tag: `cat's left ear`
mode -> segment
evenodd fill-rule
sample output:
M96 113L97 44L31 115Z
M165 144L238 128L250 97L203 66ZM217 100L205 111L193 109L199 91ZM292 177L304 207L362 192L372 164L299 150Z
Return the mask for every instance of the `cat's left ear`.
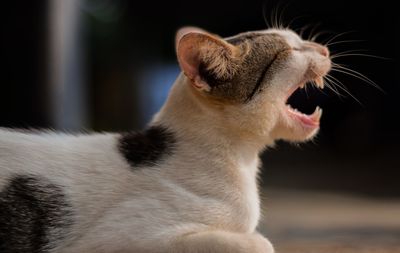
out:
M209 91L211 88L209 83L207 83L204 73L211 74L215 79L226 80L233 76L237 68L239 59L240 51L237 47L225 41L219 37L203 30L199 28L191 27L184 27L177 32L176 39L176 45L177 57L181 68L184 73L190 80L197 89L202 90Z

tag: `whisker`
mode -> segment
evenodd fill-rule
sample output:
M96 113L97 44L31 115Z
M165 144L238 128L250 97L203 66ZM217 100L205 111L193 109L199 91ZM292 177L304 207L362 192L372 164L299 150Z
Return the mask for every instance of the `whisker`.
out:
M346 64L340 63L341 64L337 63L331 62L331 65L334 66L338 66L349 67L349 65L344 65Z
M344 87L345 87L343 83L333 76L329 74L326 75L326 76L333 79L334 80L339 84L340 84Z
M366 76L357 71L353 70L349 68L338 65L334 65L334 66L332 69L332 71L340 72L346 74L353 76L371 85L379 90L384 93L386 92L382 89L382 88L369 78Z
M360 76L361 77L366 79L366 81L367 81L374 85L378 88L380 88L376 83L366 76L361 73L357 71L346 67L339 64L333 63L334 68L332 69L338 68L345 71L348 71L355 74Z
M367 78L368 79L363 78L363 77L349 71L343 69L333 68L332 67L331 71L338 72L352 76L374 86L375 88L376 84L375 83Z
M338 52L339 53L334 52L333 51L332 56L343 55L341 54L355 53L366 52L369 50L363 49L352 49L354 50L349 50Z
M337 41L326 44L324 45L326 46L330 46L338 44L350 43L355 42L365 42L365 40L343 40L341 41Z
M329 34L333 32L330 31L321 31L315 34L315 35L311 37L310 41L311 41L315 42L318 37L324 34Z
M324 44L324 45L328 44L334 40L335 39L347 34L353 33L356 31L346 31L348 32L343 32L338 34L334 36L326 42L322 44Z
M279 28L278 23L278 12L279 4L275 7L274 7L272 11L273 11L271 18L273 19L272 22L273 28L277 28L277 29Z
M312 26L312 24L308 24L304 25L300 30L299 35L301 38L304 38L304 32Z
M320 92L327 96L328 94L323 90L319 88L315 81L308 81L312 84L312 88L316 90L318 90L318 92ZM328 83L326 82L325 81L327 80L324 80L324 84L325 85Z
M321 26L321 23L316 23L318 24L314 25L310 32L308 37L307 39L309 42L314 35L314 33L317 29L317 28Z
M382 92L385 92L382 89L372 82L368 81L368 79L363 78L357 75L350 72L344 71L345 70L336 69L332 69L332 71L337 72L338 72L352 76L365 82L371 85L376 88Z
M317 83L313 82L313 85L316 85L313 87L323 94L327 96L329 95L324 91L325 90L319 88L316 84ZM325 86L329 88L328 86L330 85L327 83L327 80L323 79L324 83Z
M326 84L325 82L326 87L332 91L337 95L340 97L344 97L343 96L336 88L335 85L334 85L332 80L326 76L324 77L326 80Z
M277 28L275 20L276 20L276 12L277 6L268 6L268 1L265 1L263 5L263 17L266 24L268 28Z
M329 85L326 86L333 91L338 95L340 96L341 95L335 87L335 86L332 85L333 88L329 87L331 86ZM311 70L315 75L319 75L312 69Z
M358 103L363 106L364 106L361 102L346 89L339 85L334 81L332 79L328 79L339 88L342 90L352 98ZM331 76L330 76L331 78L333 77Z
M333 79L334 82L335 80L336 85L338 85L342 87L344 88L342 89L345 89L350 92L342 82L333 76L328 74L327 76L329 76L329 78Z
M282 23L281 17L282 19L282 12L281 8L278 8L277 11L277 25L279 29L282 29L282 25L281 21ZM282 8L282 5L281 6Z
M280 29L285 29L284 20L285 11L286 11L288 7L291 3L292 2L288 1L280 13L279 17L279 21Z
M275 28L274 19L274 15L276 6L275 8L275 6L271 8L271 10L269 18L271 26L271 28Z
M264 21L268 29L269 28L271 27L271 25L268 20L267 15L267 2L264 2L263 6L262 7L262 12Z
M339 96L343 96L336 88L331 82L332 82L331 79L330 79L326 76L325 75L324 80L327 82L325 83L326 87L327 87L337 95Z
M333 82L330 80L326 80L325 85L327 88L336 94L337 98L338 97L342 102L345 97L345 96L338 91L337 92L335 87L335 90L333 87L335 86L329 82Z
M307 92L307 85L305 85L304 88L304 90L306 94L307 100L309 97L309 96Z
M302 16L298 16L294 18L286 25L286 29L290 29L290 28L294 22L302 18L308 17L305 15L300 15ZM295 29L296 33L300 34L297 32L297 29L293 28L294 31ZM301 38L301 35L300 36Z
M392 60L389 58L373 55L367 54L360 54L354 53L356 54L351 53L353 54L343 54L335 55L331 56L331 59L339 58L343 57L352 56L356 56L367 57L379 59L384 60Z

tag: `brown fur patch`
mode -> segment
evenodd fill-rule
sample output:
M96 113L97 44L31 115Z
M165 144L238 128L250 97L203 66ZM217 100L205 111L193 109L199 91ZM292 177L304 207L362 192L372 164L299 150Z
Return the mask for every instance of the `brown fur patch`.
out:
M275 71L274 65L278 65L279 61L283 61L286 55L284 52L289 50L289 46L282 37L276 34L258 33L247 33L227 39L228 42L234 44L243 52L233 76L228 78L222 78L209 70L206 65L200 65L199 70L200 76L208 83L211 88L209 95L216 98L231 101L229 102L241 103L245 102L252 98L255 93L264 88L264 86L269 84L268 80L270 79Z

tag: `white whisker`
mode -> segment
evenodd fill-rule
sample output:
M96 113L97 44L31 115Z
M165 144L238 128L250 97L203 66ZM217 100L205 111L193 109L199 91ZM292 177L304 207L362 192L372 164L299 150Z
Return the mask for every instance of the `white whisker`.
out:
M304 18L307 16L305 15L300 15L302 16L298 16L294 18L286 25L286 29L290 29L290 28L294 22L302 18ZM293 30L294 30L299 34L297 31L298 30L293 28ZM301 35L300 36L301 38Z
M352 49L354 50L349 50L338 52L339 53L332 52L331 57L341 55L352 53L357 53L366 52L369 50L363 49Z
M279 5L277 5L276 8L273 9L273 16L272 14L273 22L273 27L277 29L279 29L278 18L278 11Z
M374 58L385 60L390 60L390 58L386 58L384 57L378 56L367 54L361 54L353 53L351 54L346 54L334 55L330 58L332 59L344 57L351 56L358 56Z
M333 32L330 31L320 31L322 32L318 32L312 37L311 37L310 41L311 41L315 42L318 37L324 34L328 34Z
M328 77L334 80L332 81L334 81L336 85L341 86L341 87L349 92L350 92L343 83L333 76L328 74L327 76L330 76Z
M301 29L299 33L299 36L302 38L304 38L304 34L306 30L310 28L312 25L313 24L306 24L308 25L304 25Z
M336 63L332 69L332 71L340 72L346 74L353 76L371 85L379 90L384 93L385 93L383 89L373 81L371 79L357 71L351 69L337 64Z
M322 44L326 45L333 41L333 40L342 36L350 33L354 33L354 31L348 31L346 32L340 33L334 36L326 42Z
M363 42L366 40L343 40L341 41L337 41L326 44L324 45L326 46L330 46L338 44L350 43L355 42Z
M284 20L285 10L286 12L287 8L290 4L290 2L287 2L286 5L285 5L280 13L279 18L280 25L280 29L285 29Z
M348 90L341 86L337 83L331 79L329 79L330 81L331 82L336 85L336 86L347 94L351 97L358 103L363 106L363 105L356 97L351 94ZM333 77L331 76L330 76L331 78Z
M326 76L324 77L326 80L326 84L325 82L326 87L332 91L337 95L340 97L344 97L343 96L336 88L332 80Z
M318 24L314 25L310 32L308 37L307 40L309 41L313 41L311 40L313 36L314 36L317 29L317 28L321 26L321 23L316 23Z
M266 8L266 1L263 5L262 10L263 18L265 23L268 29L269 28L271 27L271 25L268 20L266 13L267 12L266 10L267 6Z

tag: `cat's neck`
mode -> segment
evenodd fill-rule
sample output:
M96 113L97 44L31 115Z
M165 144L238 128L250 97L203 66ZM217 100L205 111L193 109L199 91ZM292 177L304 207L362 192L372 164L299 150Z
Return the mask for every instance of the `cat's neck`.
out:
M151 124L155 125L160 124L172 131L176 138L174 157L167 161L167 165L173 168L174 173L172 176L167 169L163 171L165 179L179 184L183 189L203 197L219 200L227 206L231 207L241 219L224 224L243 231L253 231L258 222L259 216L259 200L257 186L257 175L259 171L259 153L266 145L246 132L229 128L229 123L224 117L223 108L219 111L210 109L199 100L184 76L182 74L175 84L166 103L156 116Z
M154 118L151 124L154 125L160 124L167 127L175 133L178 137L179 142L189 143L192 149L198 148L200 152L207 152L210 158L214 156L219 157L224 156L229 160L237 160L237 163L252 164L254 160L258 158L258 154L262 151L265 146L265 140L261 141L256 136L252 136L249 132L230 128L229 124L224 117L223 109L219 110L212 109L206 104L201 99L193 90L185 76L181 74L174 85L167 101L161 110ZM214 107L219 105L210 105Z

